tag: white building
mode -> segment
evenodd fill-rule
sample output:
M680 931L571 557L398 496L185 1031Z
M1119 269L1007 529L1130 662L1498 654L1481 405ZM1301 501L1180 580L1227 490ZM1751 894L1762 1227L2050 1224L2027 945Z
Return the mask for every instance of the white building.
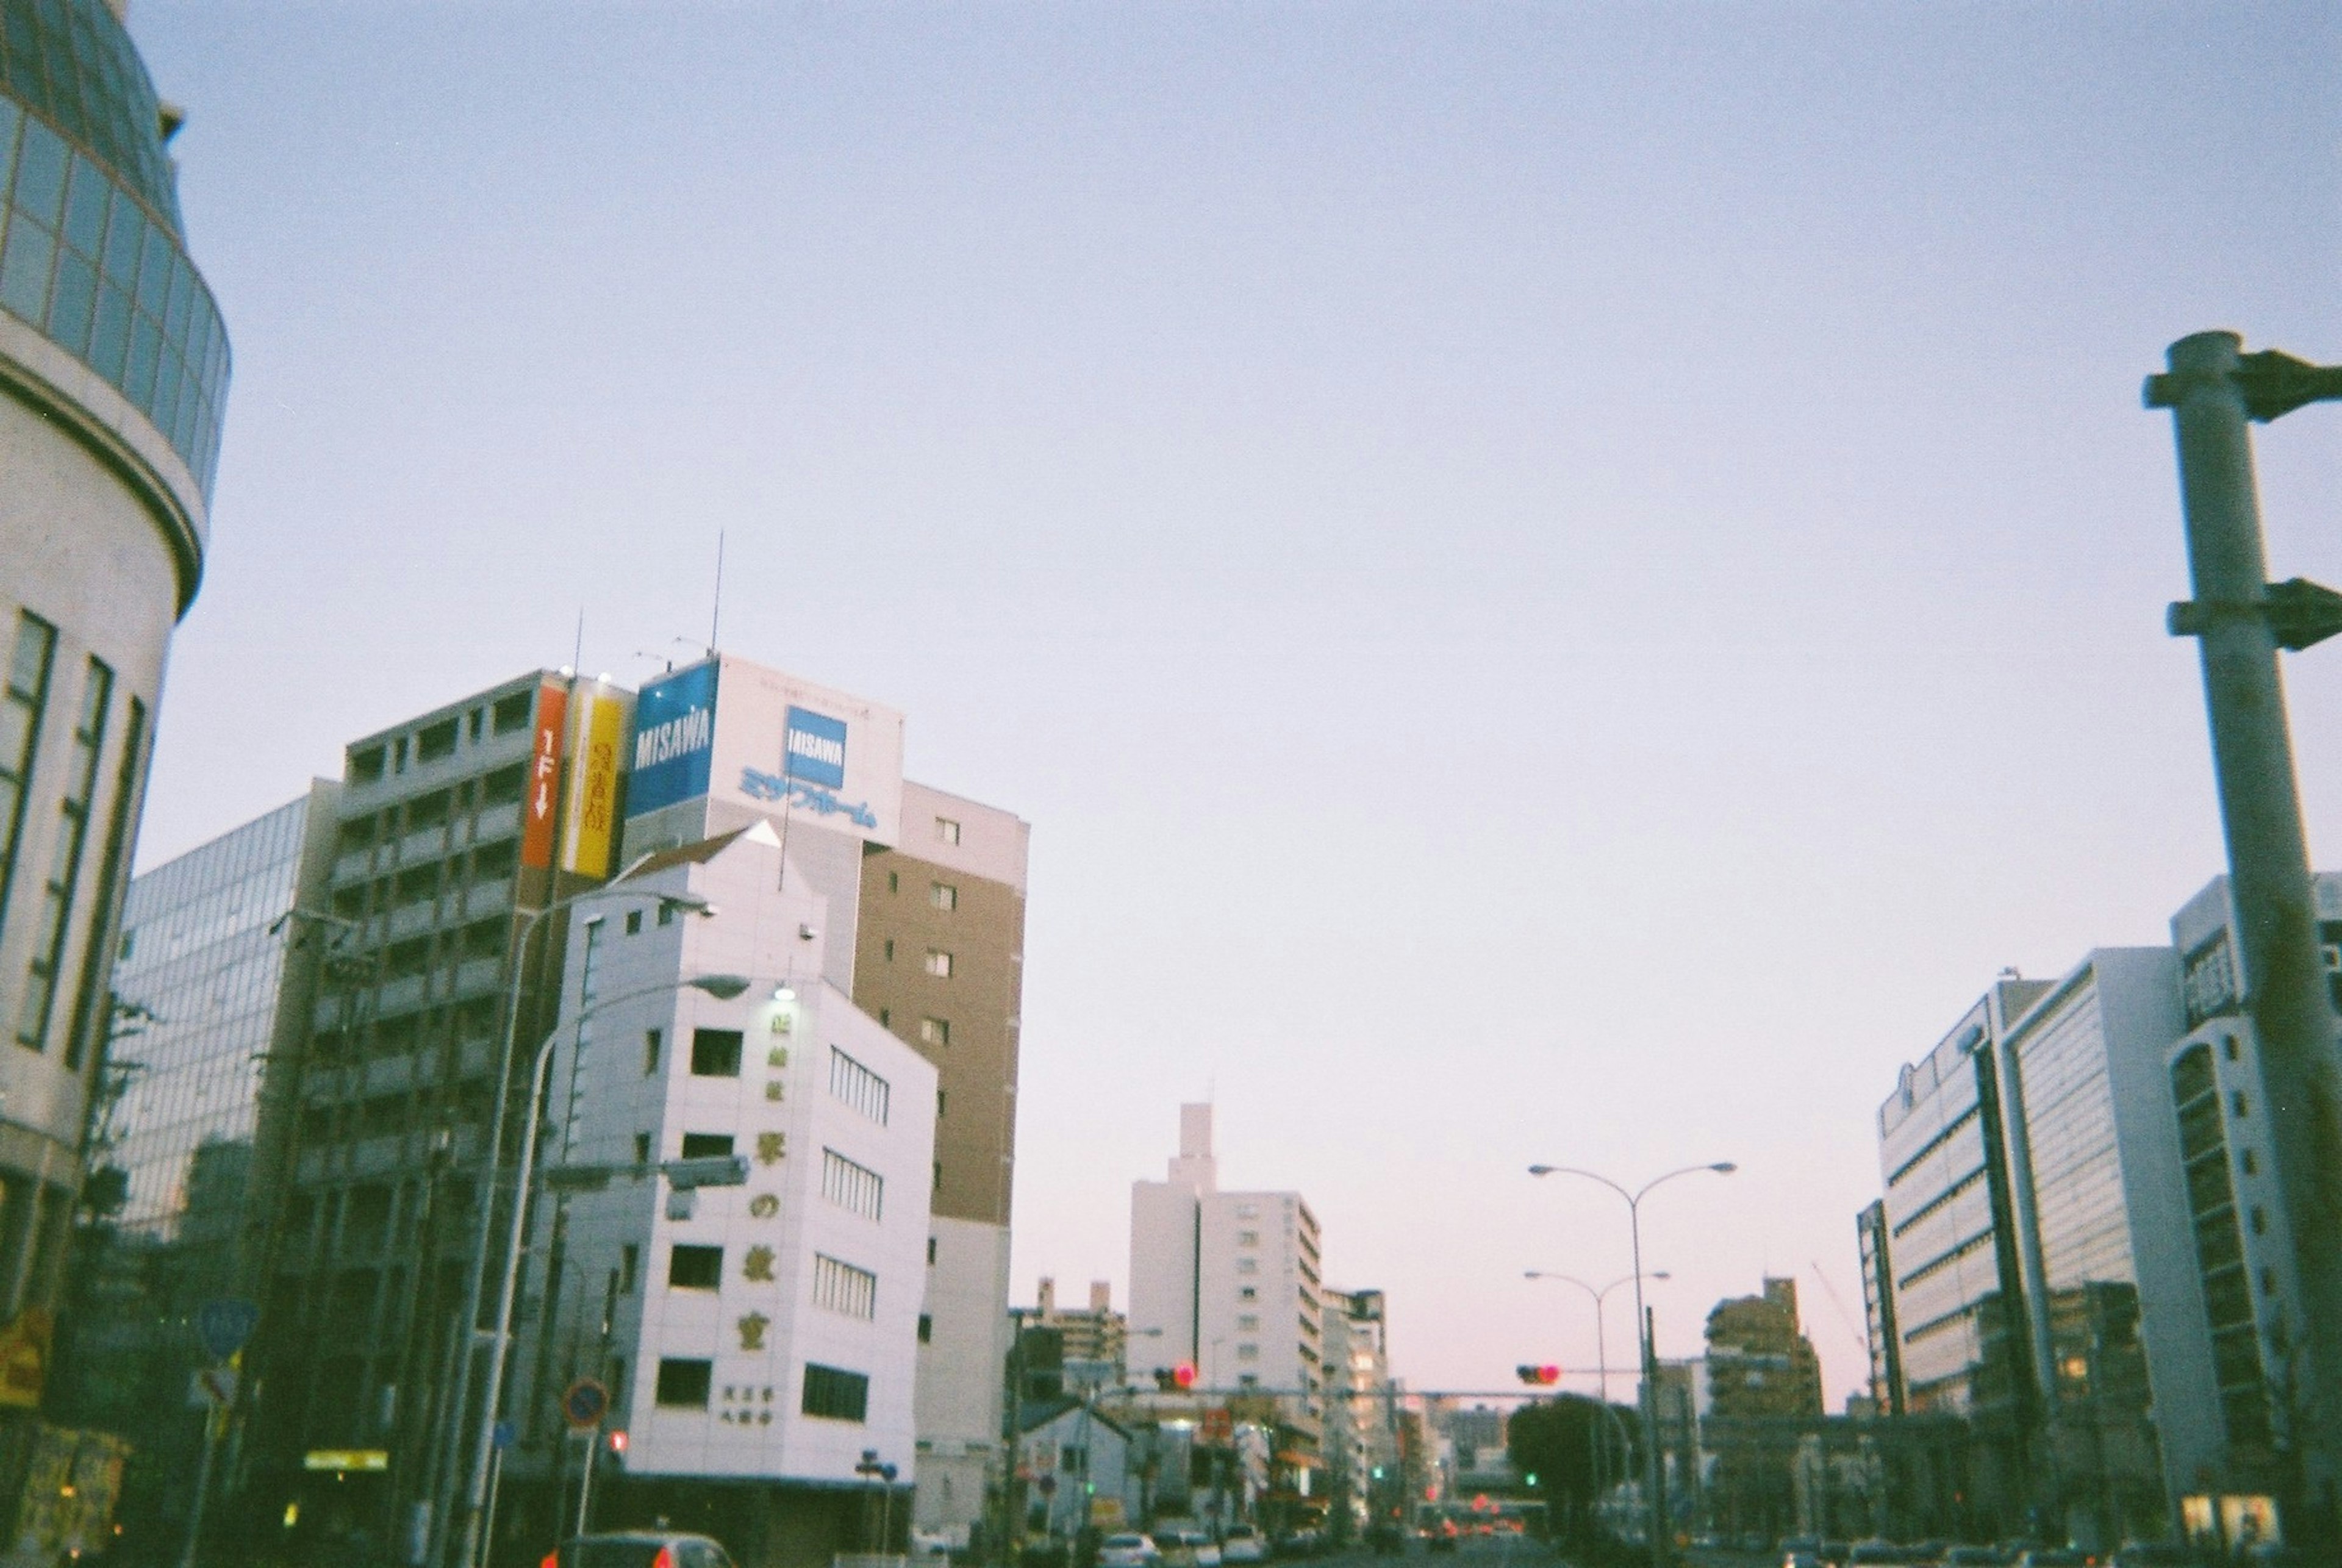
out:
M1323 1316L1318 1222L1297 1192L1218 1192L1208 1104L1181 1106L1181 1147L1166 1181L1133 1183L1130 1333L1154 1341L1154 1352L1169 1363L1194 1365L1200 1385L1213 1390L1252 1386L1295 1396L1294 1409L1313 1420L1321 1413Z
M619 1177L599 1191L567 1192L537 1212L539 1235L559 1234L562 1268L519 1353L539 1393L526 1413L536 1419L574 1377L597 1376L612 1390L613 1422L628 1431L625 1477L864 1488L856 1465L869 1450L909 1477L915 1449L913 1369L926 1284L936 1070L864 1013L829 979L831 903L792 864L785 877L778 835L765 823L666 852L577 911L572 922L560 1040L552 1063L547 1165L647 1171L663 1162L736 1154L746 1159L747 1183L676 1193L667 1180ZM746 977L751 986L728 1001L690 987L706 977ZM706 904L713 914L699 918L645 894Z
M1346 1512L1353 1530L1365 1529L1380 1495L1396 1494L1398 1443L1396 1418L1397 1394L1389 1376L1385 1299L1382 1291L1325 1292L1323 1371L1326 1392L1323 1453L1330 1494Z

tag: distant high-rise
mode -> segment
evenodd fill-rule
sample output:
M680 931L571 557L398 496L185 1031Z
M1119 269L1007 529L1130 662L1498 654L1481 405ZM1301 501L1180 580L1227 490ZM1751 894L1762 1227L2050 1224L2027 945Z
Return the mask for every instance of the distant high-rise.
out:
M1153 1364L1192 1364L1203 1387L1216 1391L1257 1388L1276 1397L1279 1468L1272 1473L1271 1504L1283 1493L1305 1497L1299 1471L1317 1469L1324 1413L1324 1290L1318 1222L1298 1192L1218 1191L1210 1104L1182 1105L1180 1147L1165 1181L1133 1183L1130 1332Z
M169 138L180 116L160 102L116 12L98 0L0 0L0 1028L9 1042L0 1069L0 1320L52 1303L80 1168L79 1144L109 1023L107 984L170 638L200 583L229 353L218 312L185 248Z

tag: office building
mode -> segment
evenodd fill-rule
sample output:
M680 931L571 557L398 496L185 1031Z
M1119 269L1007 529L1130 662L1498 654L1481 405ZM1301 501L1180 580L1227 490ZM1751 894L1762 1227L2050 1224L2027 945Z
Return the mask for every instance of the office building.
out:
M246 1481L219 1528L273 1534L291 1506L304 1539L405 1539L450 1464L449 1373L472 1259L488 1216L483 1213L506 1026L522 1044L503 1085L507 1098L525 1092L529 1047L550 1028L560 994L566 915L534 921L521 914L593 885L610 872L626 693L562 673L535 670L364 737L347 746L316 904L295 921L316 942L320 969L301 1047L270 1056L257 1157L281 1172L268 1252L251 1292L264 1311L248 1363L257 1393L245 1425ZM316 1469L309 1458L317 1453L377 1455L357 1470ZM505 1115L501 1164L516 1158L523 1118Z
M209 291L185 252L169 141L180 115L161 103L115 10L95 0L0 0L0 1025L10 1040L0 1071L0 1321L31 1308L45 1315L17 1327L38 1341L55 1297L91 1088L109 1022L107 985L170 637L198 590L228 365L226 336ZM30 1418L20 1397L0 1403L0 1425Z
M1126 1359L1128 1327L1125 1315L1112 1307L1110 1282L1092 1282L1086 1309L1058 1306L1054 1279L1044 1276L1037 1283L1035 1313L1027 1319L1026 1339L1046 1335L1052 1342L1062 1388L1068 1393L1092 1393L1121 1387L1131 1380Z
M1322 1294L1324 1341L1322 1363L1326 1389L1323 1453L1328 1498L1337 1531L1358 1533L1406 1497L1398 1486L1397 1392L1389 1373L1386 1297L1380 1290L1326 1291Z
M564 1016L552 1056L545 1168L557 1195L534 1208L535 1253L545 1260L525 1295L514 1418L522 1455L567 1473L505 1516L512 1543L556 1533L584 1448L563 1433L558 1396L583 1378L599 1381L611 1396L609 1423L629 1434L622 1468L596 1484L606 1519L661 1518L722 1537L748 1563L816 1562L868 1545L859 1519L872 1491L866 1453L909 1480L915 1461L914 1356L926 1284L937 1070L826 978L839 912L785 855L773 824L762 821L655 855L623 882L576 904L571 923ZM735 1157L745 1163L746 1183L679 1191L656 1173L665 1163Z
M1878 1110L1877 1124L1884 1191L1880 1230L1892 1271L1882 1319L1892 1323L1894 1340L1873 1361L1893 1373L1888 1406L1908 1414L1959 1417L1973 1433L1962 1473L1946 1489L1963 1497L1969 1519L1944 1522L1947 1529L1988 1521L2021 1522L2028 1510L2027 1450L2038 1414L1997 1054L1993 1044L2050 986L2009 974L1999 978L1926 1056L1900 1069L1896 1091Z
M1220 1192L1212 1144L1212 1106L1182 1105L1180 1147L1165 1181L1133 1183L1130 1331L1156 1342L1165 1362L1195 1367L1200 1387L1217 1393L1257 1388L1273 1396L1278 1431L1268 1502L1272 1518L1316 1518L1325 1506L1318 1477L1324 1415L1324 1310L1320 1236L1316 1219L1297 1192Z
M186 1390L207 1358L186 1328L205 1302L242 1294L264 1242L267 1173L255 1168L260 1074L275 1052L298 1046L311 934L291 918L305 897L315 897L318 837L333 831L335 786L322 783L308 794L131 880L114 973L115 1020L92 1110L85 1181L59 1322L47 1410L63 1426L109 1433L127 1441L129 1454L117 1504L118 1550L134 1556L160 1556L182 1541L201 1446L204 1412L187 1407Z
M2207 1422L2214 1393L2195 1320L2180 1309L2197 1285L2165 1056L2182 1029L2177 955L2168 947L2095 950L2007 1030L1998 1044L2034 1365L2046 1420L2035 1459L2036 1496L2044 1513L2082 1547L2107 1550L2129 1538L2161 1534L2194 1471L2208 1457Z
M2192 1328L2208 1352L2215 1402L2202 1468L2187 1476L2187 1494L2277 1496L2291 1483L2286 1453L2295 1420L2290 1364L2302 1319L2297 1280L2296 1244L2269 1161L2257 1033L2242 1001L2247 991L2225 875L2202 889L2171 920L2186 1033L2167 1053L2169 1090L2177 1118L2196 1290L2182 1300L2197 1315ZM2320 937L2337 1007L2342 1007L2342 875L2324 872L2314 879Z
M903 715L883 706L726 655L673 672L642 689L626 808L629 854L769 821L787 848L789 867L827 901L823 976L937 1069L930 1260L918 1354L916 1524L959 1541L982 1514L1004 1457L1009 1242L1028 826L1012 814L903 779Z
M1800 1444L1823 1423L1823 1402L1818 1358L1800 1328L1795 1279L1767 1277L1758 1295L1727 1300L1714 1307L1706 1319L1699 1429L1707 1459L1705 1479L1711 1523L1730 1537L1751 1532L1776 1537L1794 1528L1799 1519L1796 1479Z
M1870 1412L1880 1415L1904 1414L1900 1343L1894 1306L1893 1253L1883 1201L1872 1203L1857 1218L1858 1252L1865 1302L1866 1340L1868 1351Z

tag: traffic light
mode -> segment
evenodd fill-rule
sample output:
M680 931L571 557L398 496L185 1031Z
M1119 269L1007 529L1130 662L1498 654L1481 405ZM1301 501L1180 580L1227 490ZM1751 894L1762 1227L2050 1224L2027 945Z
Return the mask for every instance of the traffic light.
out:
M1176 1388L1183 1391L1194 1388L1197 1379L1197 1368L1192 1363L1183 1362L1172 1370L1172 1380Z
M1546 1363L1536 1365L1525 1364L1516 1367L1516 1374L1523 1383L1535 1386L1549 1386L1557 1383L1562 1370L1557 1364Z
M627 1433L623 1429L614 1429L607 1433L607 1441L610 1451L615 1453L622 1454L626 1453L628 1445Z

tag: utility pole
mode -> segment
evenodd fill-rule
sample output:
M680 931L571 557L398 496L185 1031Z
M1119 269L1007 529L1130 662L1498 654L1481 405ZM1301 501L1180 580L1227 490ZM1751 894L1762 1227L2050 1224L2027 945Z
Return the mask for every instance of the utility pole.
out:
M2198 638L2247 1009L2257 1038L2272 1159L2295 1252L2303 1321L2287 1326L2298 1347L2301 1418L2289 1433L2303 1517L2285 1521L2290 1539L2333 1539L2342 1473L2342 1075L2337 1019L2320 953L2312 880L2276 651L2304 649L2342 630L2342 594L2300 579L2268 583L2247 420L2270 421L2309 402L2342 398L2342 367L2317 367L2272 350L2246 355L2236 334L2209 331L2181 339L2167 349L2168 373L2147 380L2146 405L2172 409L2194 601L2170 607L2171 634Z

